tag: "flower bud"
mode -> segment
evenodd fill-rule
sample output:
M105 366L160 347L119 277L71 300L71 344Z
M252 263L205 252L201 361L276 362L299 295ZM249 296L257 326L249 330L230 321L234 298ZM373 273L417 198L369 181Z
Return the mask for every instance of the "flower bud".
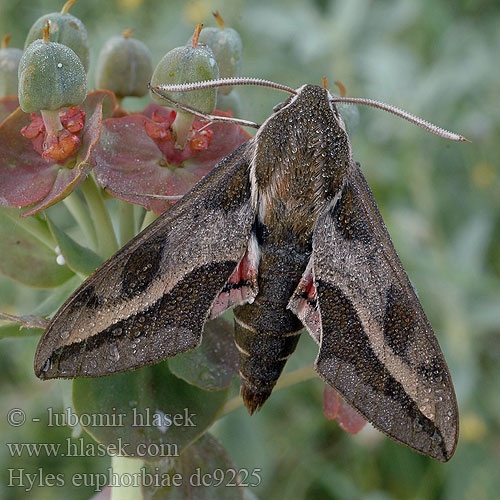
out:
M241 116L242 102L241 98L237 90L233 88L233 89L229 94L225 95L221 93L217 95L217 101L216 108L221 111L229 112L230 111L235 118Z
M18 88L18 66L23 53L22 49L14 48L8 48L7 45L11 35L6 35L3 40L0 50L0 98L6 96L6 95L17 94Z
M173 49L162 58L155 69L151 81L152 86L169 84L188 83L215 79L219 78L219 70L212 50L205 46L197 46L197 34L196 31L191 44ZM187 92L172 92L165 94L171 99L206 113L212 113L215 108L217 93L217 88L206 89ZM165 101L152 93L153 100L158 104L165 105Z
M87 31L81 20L74 16L68 13L69 8L75 1L69 0L65 5L60 13L56 12L45 15L39 18L31 27L25 42L25 50L36 40L42 38L42 30L48 21L50 25L50 41L63 44L71 48L80 59L87 72L89 65L89 48Z
M142 42L130 37L132 30L126 30L122 36L116 36L111 38L105 43L98 56L95 81L97 88L107 89L113 92L120 98L131 96L141 97L147 93L147 85L150 80L153 71L151 54L147 46Z
M226 78L239 76L241 72L242 52L242 42L238 32L231 28L225 27L223 21L217 11L214 15L216 16L220 27L209 27L202 30L199 37L199 43L205 44L212 50L218 66L220 74L220 78ZM227 86L219 87L219 92L226 95L231 92L232 87Z
M42 40L36 40L25 50L19 65L19 99L21 108L27 113L31 113L41 110L56 110L64 107L80 105L86 97L87 87L86 73L82 64L75 52L65 45L59 43Z

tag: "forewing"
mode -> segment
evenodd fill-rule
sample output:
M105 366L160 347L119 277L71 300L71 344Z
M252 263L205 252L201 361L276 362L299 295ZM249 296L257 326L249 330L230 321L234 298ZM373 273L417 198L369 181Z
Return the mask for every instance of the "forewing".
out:
M200 343L203 326L213 304L246 252L255 215L251 202L248 166L252 154L253 142L249 141L226 158L175 205L110 259L75 292L56 314L40 340L35 359L35 372L41 378L88 376L98 376L135 368L152 363L196 347Z
M329 383L374 426L396 439L423 453L445 462L453 455L458 436L458 415L455 394L447 366L436 338L392 244L371 192L357 164L353 164L338 201L318 217L313 236L312 274L316 297L305 316L314 317L314 310L320 319L320 332L316 322L306 325L319 340L320 348L316 363L317 372Z

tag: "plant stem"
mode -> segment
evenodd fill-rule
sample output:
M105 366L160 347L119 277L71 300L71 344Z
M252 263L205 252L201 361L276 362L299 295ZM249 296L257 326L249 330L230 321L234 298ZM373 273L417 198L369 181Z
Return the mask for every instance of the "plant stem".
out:
M111 220L110 216L98 187L90 174L82 184L82 190L88 205L97 235L97 252L103 257L107 259L118 250L118 244Z
M157 217L153 210L149 211L147 211L142 223L142 225L140 229L141 231L143 230L153 222Z
M54 251L57 244L54 239L48 228L43 222L38 219L34 219L32 216L28 218L23 218L20 224L25 230L45 244L49 248Z
M179 110L173 123L172 124L172 129L175 135L175 147L180 149L184 149L190 131L195 117L193 114L182 111Z
M308 366L295 370L284 375L279 379L273 390L273 392L296 384L317 377L317 374L312 365L308 365ZM226 402L221 414L220 417L224 416L243 406L243 400L239 395Z
M42 243L47 246L53 252L57 244L48 228L47 223L39 219L38 216L34 215L27 217L20 217L18 209L4 209L4 213L17 225L36 238Z
M41 110L40 112L45 126L48 138L53 137L57 138L59 132L63 127L60 118L58 110Z
M139 205L134 205L135 232L136 234L141 231L145 216L146 216L147 212L145 208Z
M120 245L122 246L134 237L136 233L135 232L134 204L125 201L119 200L119 223Z
M111 489L111 500L135 500L138 498L142 498L141 491L141 486L137 480L137 487L135 484L135 478L139 478L141 473L141 469L144 465L144 461L141 459L119 456L113 456L111 464L112 466L113 474L117 476L117 480L115 482L119 484L121 483L120 477L126 474L127 478L126 485L131 481L132 485L114 486Z
M89 213L89 211L85 204L76 192L73 192L63 200L66 207L81 228L83 232L88 244L92 250L97 250L97 238L96 231Z

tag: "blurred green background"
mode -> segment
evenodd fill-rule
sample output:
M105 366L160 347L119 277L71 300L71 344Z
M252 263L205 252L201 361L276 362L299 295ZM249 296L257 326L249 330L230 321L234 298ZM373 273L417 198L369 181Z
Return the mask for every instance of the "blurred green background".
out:
M243 75L270 79L296 88L304 83L320 83L322 75L342 82L351 96L369 97L396 105L469 138L471 143L450 143L378 110L360 108L360 123L352 135L354 156L361 164L398 251L438 337L452 373L459 403L461 434L456 454L448 464L437 463L389 440L373 429L364 429L358 436L349 436L322 416L322 384L318 378L275 393L260 413L250 418L242 408L217 422L213 430L240 468L262 468L262 484L252 491L261 499L364 499L369 500L410 499L500 499L500 201L500 178L497 164L500 153L500 29L500 11L496 0L457 0L453 2L368 0L219 0L176 1L159 0L80 0L70 11L84 22L89 32L92 62L90 81L98 50L107 38L129 28L151 48L155 64L169 49L185 43L197 22L215 26L211 11L218 9L228 25L238 29L243 41ZM32 474L42 467L45 473L102 471L110 465L108 459L32 458L12 458L3 442L63 442L71 433L70 429L42 427L32 423L16 428L7 426L5 415L13 407L25 408L29 417L45 415L47 406L67 407L69 382L40 382L33 374L32 364L37 338L20 339L2 339L0 345L0 430L1 434L0 463L4 480L7 467L23 467ZM0 34L13 33L10 45L22 48L30 26L40 15L61 9L62 0L0 0ZM26 314L49 292L26 289L0 276L0 310ZM239 88L243 103L242 117L262 122L284 95L263 88ZM312 363L317 348L305 333L286 370ZM68 498L70 488L34 489L28 498ZM27 498L27 492L1 485L0 497L7 499ZM91 497L93 488L71 491L74 500ZM124 107L140 110L147 100L127 99Z

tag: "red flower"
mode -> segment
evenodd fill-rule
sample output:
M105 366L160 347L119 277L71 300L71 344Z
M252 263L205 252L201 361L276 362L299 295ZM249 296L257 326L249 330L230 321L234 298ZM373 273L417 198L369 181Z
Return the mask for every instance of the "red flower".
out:
M25 114L19 107L0 124L0 204L7 206L21 207L35 205L22 215L30 215L44 209L68 196L86 177L90 171L88 160L91 152L99 139L104 108L107 116L111 116L116 106L114 95L108 91L90 92L80 107L68 108L58 113L62 128L55 133L48 134L42 116Z
M161 215L173 202L157 197L183 195L200 179L210 171L220 160L249 139L249 135L236 124L214 123L208 127L196 117L186 146L181 150L176 148L171 126L176 116L176 111L151 103L142 113L118 118L111 118L104 121L101 133L101 140L92 154L91 161L95 171L97 181L114 196L143 206ZM222 116L232 116L226 113L215 111Z

